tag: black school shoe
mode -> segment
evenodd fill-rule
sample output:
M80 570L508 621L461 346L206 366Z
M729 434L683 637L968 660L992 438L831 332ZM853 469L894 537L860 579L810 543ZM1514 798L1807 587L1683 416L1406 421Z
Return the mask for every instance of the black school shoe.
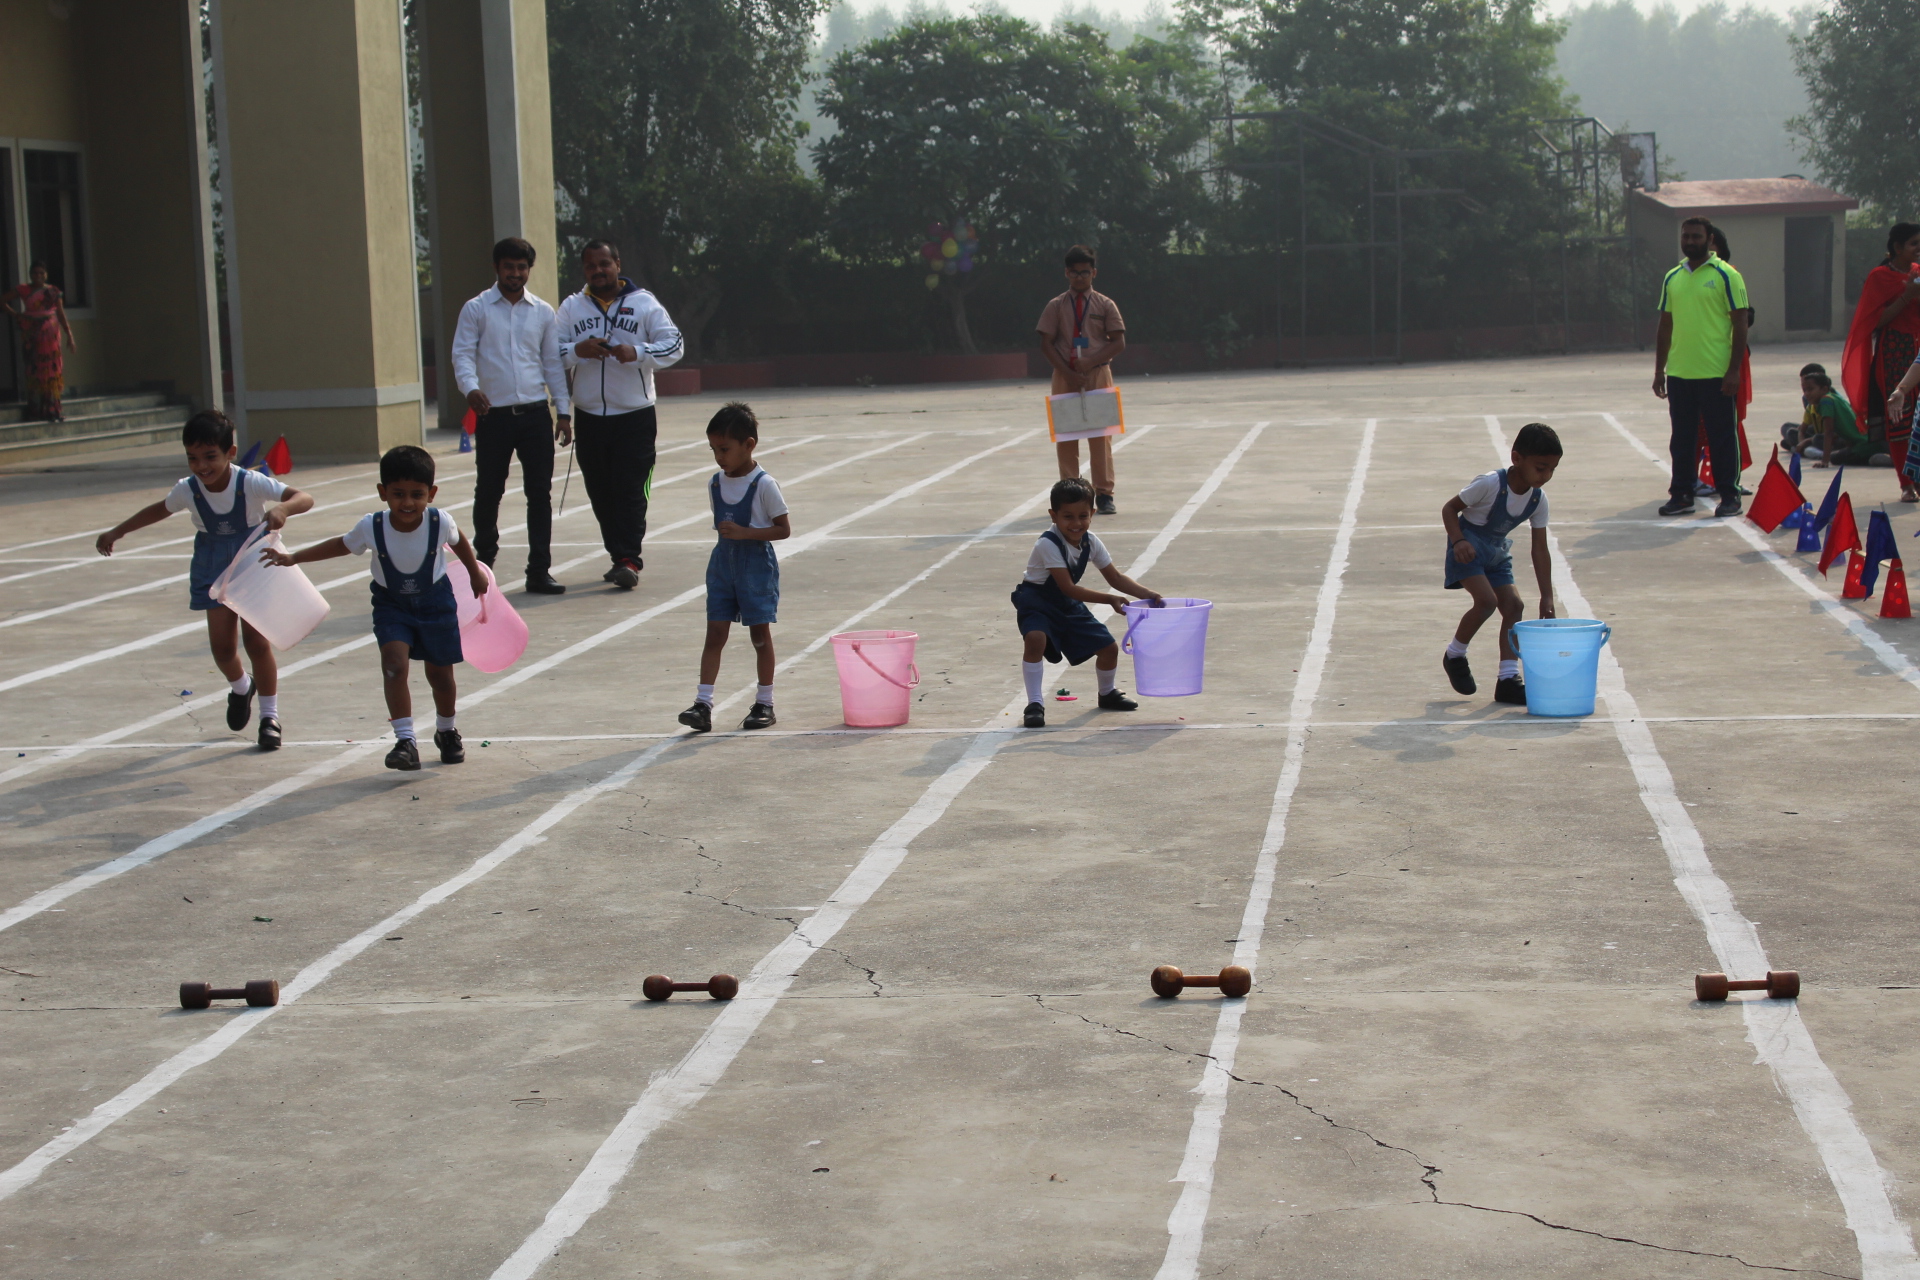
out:
M557 595L566 593L566 587L553 578L550 573L543 572L538 574L529 574L525 583L526 592L532 594Z
M280 749L282 744L282 727L275 717L263 716L260 721L258 731L258 745L262 751L274 751Z
M402 771L418 771L421 767L416 740L412 738L400 738L393 749L385 757L385 767Z
M251 703L257 691L257 682L250 679L248 692L244 694L228 693L226 719L229 729L237 732L247 725L251 717Z
M679 723L701 733L709 732L712 728L711 715L711 704L697 701L692 706L680 713L677 718Z
M1027 728L1036 728L1045 727L1045 709L1043 704L1037 701L1028 703L1023 712L1023 725Z
M1494 697L1495 702L1516 705L1525 705L1527 700L1523 681L1520 676L1497 679Z
M465 758L464 746L460 735L457 730L435 731L433 742L439 751L441 762L445 764L455 764L464 762Z
M1694 497L1690 495L1677 495L1670 498L1668 502L1659 508L1658 514L1667 517L1693 514L1694 506Z
M1099 695L1098 702L1099 709L1111 711L1132 711L1138 709L1138 703L1117 689L1115 689Z
M769 704L755 702L741 724L742 730L754 730L768 728L777 723L774 708Z
M1465 653L1458 656L1443 656L1443 668L1454 691L1464 696L1473 696L1477 691L1477 683L1472 675L1469 663Z

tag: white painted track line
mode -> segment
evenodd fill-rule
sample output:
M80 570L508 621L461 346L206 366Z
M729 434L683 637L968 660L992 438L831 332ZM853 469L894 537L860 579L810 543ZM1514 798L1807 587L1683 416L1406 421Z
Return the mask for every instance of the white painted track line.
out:
M959 758L935 779L906 813L877 838L831 896L753 967L734 1000L726 1002L692 1048L671 1068L654 1078L541 1223L495 1271L491 1280L528 1280L610 1199L615 1186L625 1177L648 1137L701 1101L720 1079L809 959L827 944L903 863L913 841L938 819L1006 744L1017 739L1021 730L998 727L1026 704L1022 691L973 738ZM1254 425L1128 570L1129 576L1145 573L1204 502L1214 494L1268 423Z
M1738 1000L1758 1062L1768 1065L1826 1168L1862 1254L1862 1280L1920 1280L1920 1265L1907 1224L1895 1213L1887 1188L1887 1177L1851 1110L1850 1098L1820 1056L1794 1000ZM1612 715L1613 727L1640 787L1640 797L1658 832L1680 894L1701 923L1724 972L1737 977L1760 977L1771 967L1755 925L1739 911L1730 888L1716 872L1668 768L1626 685L1623 669L1608 646L1601 649L1598 690ZM1570 565L1549 533L1560 591L1573 617L1595 617L1572 576ZM1498 456L1504 460L1509 449L1495 417L1486 420Z
M1311 718L1331 648L1332 633L1377 428L1377 420L1369 419L1364 429L1326 569L1317 594L1314 620L1291 700L1283 762L1238 933L1234 962L1256 972L1280 849L1284 845L1291 802L1299 783ZM1196 1276L1210 1203L1216 1161L1246 999L1222 999L1201 1083L1182 1162L1172 1181L1185 1184L1168 1219L1169 1242L1155 1280L1191 1280Z

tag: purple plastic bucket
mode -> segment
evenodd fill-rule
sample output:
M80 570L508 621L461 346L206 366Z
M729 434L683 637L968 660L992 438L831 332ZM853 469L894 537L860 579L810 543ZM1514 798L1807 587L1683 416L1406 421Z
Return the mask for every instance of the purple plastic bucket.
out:
M1130 603L1125 610L1129 626L1121 647L1133 657L1136 692L1144 696L1159 697L1191 696L1202 692L1208 621L1213 602L1204 599L1168 598Z

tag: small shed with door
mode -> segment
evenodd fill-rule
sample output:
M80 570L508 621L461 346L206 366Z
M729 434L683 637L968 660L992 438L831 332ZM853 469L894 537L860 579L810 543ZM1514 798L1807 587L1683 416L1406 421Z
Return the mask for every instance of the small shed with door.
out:
M1755 314L1751 334L1754 342L1806 341L1843 338L1849 321L1843 298L1846 242L1845 215L1860 202L1800 177L1664 182L1655 190L1635 190L1630 200L1633 231L1638 250L1663 270L1679 261L1679 224L1688 217L1705 216L1727 236L1733 264L1744 278Z

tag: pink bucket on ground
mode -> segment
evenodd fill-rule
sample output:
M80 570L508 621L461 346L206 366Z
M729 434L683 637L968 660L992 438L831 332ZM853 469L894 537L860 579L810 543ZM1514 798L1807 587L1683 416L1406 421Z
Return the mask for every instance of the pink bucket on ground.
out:
M906 724L909 718L910 691L921 682L913 659L918 635L909 631L862 631L833 635L832 643L839 676L845 724L855 727L891 727Z
M511 666L524 653L529 641L529 631L526 623L500 591L490 569L481 564L492 587L481 600L474 597L465 567L449 556L448 576L456 601L463 659L480 671L493 674Z
M1190 696L1202 692L1208 621L1213 602L1204 599L1166 598L1160 601L1136 601L1125 606L1128 628L1121 647L1134 658L1135 692L1145 696L1160 697Z
M263 546L285 551L278 531L245 543L226 570L209 588L211 598L231 609L279 650L290 649L307 636L329 613L331 607L298 566L282 567L260 559Z

